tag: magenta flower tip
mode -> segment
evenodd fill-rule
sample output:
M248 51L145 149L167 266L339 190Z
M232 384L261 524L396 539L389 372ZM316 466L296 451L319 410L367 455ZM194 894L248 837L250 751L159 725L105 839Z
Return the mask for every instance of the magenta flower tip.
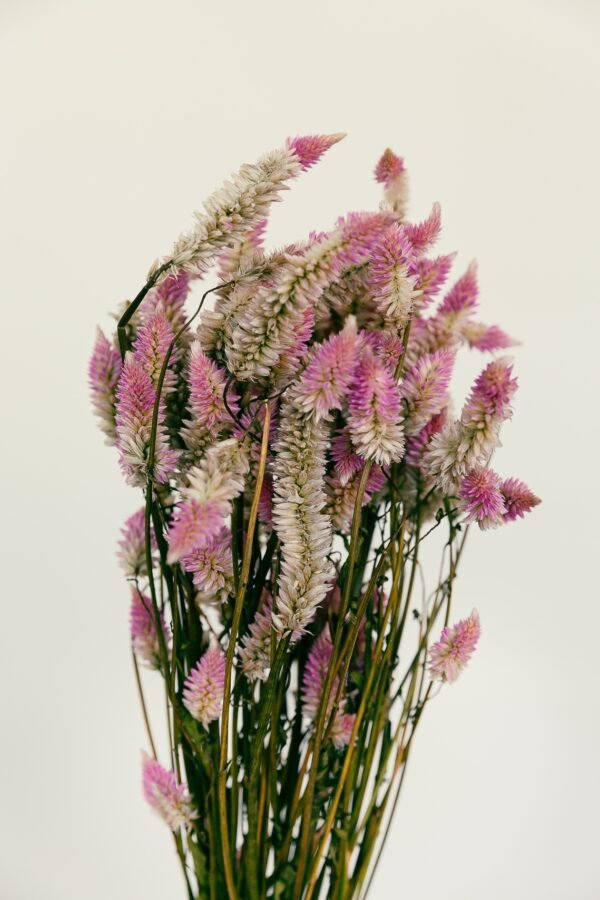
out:
M192 805L192 801L184 785L180 784L173 772L162 767L158 761L143 753L143 792L148 803L165 821L172 831L177 831L182 827L190 826L192 822L198 815Z
M298 159L303 170L308 169L318 162L325 152L345 137L345 133L336 133L328 135L317 135L299 136L289 140L288 145L294 152Z
M501 491L499 476L490 468L477 467L462 479L459 489L459 497L466 515L466 522L475 522L483 529L492 528L502 524L506 513L504 498Z
M218 719L221 712L224 692L225 670L225 656L220 646L214 644L204 654L188 676L184 684L183 701L190 714L206 728L213 721Z
M476 648L481 632L478 612L474 609L471 616L450 627L445 627L442 631L440 638L429 650L428 666L432 679L444 682L454 682L467 664Z
M509 478L501 482L500 489L504 500L505 510L504 519L507 523L523 516L528 512L541 503L541 499L534 494L527 486L524 482L514 478Z
M404 173L405 169L404 160L398 156L388 147L383 153L376 165L374 171L374 175L375 181L382 184L387 187L394 180Z

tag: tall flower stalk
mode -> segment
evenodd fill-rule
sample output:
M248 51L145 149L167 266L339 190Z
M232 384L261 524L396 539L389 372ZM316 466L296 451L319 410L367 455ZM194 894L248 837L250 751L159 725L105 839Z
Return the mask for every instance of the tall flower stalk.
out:
M272 253L263 242L269 209L290 180L314 165L343 135L297 137L240 171L208 200L193 226L151 270L147 282L123 313L112 342L99 331L88 372L93 408L129 485L142 490L145 505L126 520L118 542L118 557L130 587L130 629L136 676L152 755L143 757L144 795L172 831L189 899L199 898L356 898L366 896L389 829L422 712L440 689L456 680L474 654L480 635L479 613L453 622L453 589L469 526L493 529L521 518L540 502L522 480L497 474L489 465L504 423L511 418L517 383L510 358L492 356L455 418L451 413L450 385L455 359L461 349L492 354L514 343L500 328L473 321L479 291L474 264L439 299L454 256L428 257L442 229L439 204L420 224L406 221L407 177L403 160L387 149L374 170L383 192L378 211L345 214L330 229ZM157 760L143 680L162 676L168 719L169 756ZM440 539L440 571L428 588L421 566L421 545ZM194 313L190 294L197 282L202 298Z

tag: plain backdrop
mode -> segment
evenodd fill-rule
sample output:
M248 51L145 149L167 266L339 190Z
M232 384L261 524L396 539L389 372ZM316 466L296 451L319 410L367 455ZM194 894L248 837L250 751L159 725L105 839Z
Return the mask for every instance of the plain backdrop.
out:
M110 326L109 312L139 289L152 260L167 251L203 198L240 165L297 133L348 131L348 138L294 185L273 214L268 237L274 245L331 225L337 214L378 204L372 166L388 144L405 157L411 180L411 216L422 219L438 199L445 215L441 250L459 249L458 268L479 259L483 321L497 322L523 342L514 354L521 387L495 466L530 483L544 503L534 514L502 531L473 535L458 579L455 615L478 608L484 629L480 649L459 683L442 691L422 722L399 810L372 895L379 900L596 900L600 897L598 640L600 597L598 586L598 349L599 67L600 9L592 0L415 0L232 2L113 0L0 0L1 410L2 626L0 632L0 898L11 900L172 900L184 894L168 833L141 799L139 766L144 737L129 660L128 593L113 556L119 525L139 505L138 495L122 483L113 451L104 446L88 408L86 366L97 322ZM481 360L468 356L458 387L465 388Z

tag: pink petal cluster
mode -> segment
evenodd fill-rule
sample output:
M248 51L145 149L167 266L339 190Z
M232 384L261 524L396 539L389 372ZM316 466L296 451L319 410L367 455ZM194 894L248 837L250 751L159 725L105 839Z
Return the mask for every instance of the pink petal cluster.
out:
M88 379L93 409L99 420L100 427L106 436L106 443L110 445L114 444L116 439L116 389L122 367L121 358L118 351L108 340L99 327L88 369Z
M431 418L445 408L449 400L449 388L456 354L451 350L441 350L431 354L424 354L405 375L400 388L401 394L405 403L404 428L406 435L418 433Z
M410 262L413 251L412 245L406 233L406 227L393 224L382 236L372 253L369 271L369 286L377 307L383 316L384 324L401 330L407 322L411 313L415 292L415 278L410 273Z
M120 457L119 462L128 483L134 486L145 486L148 475L148 456L155 397L155 390L150 377L143 365L133 353L127 353L117 390L116 419L117 446ZM152 475L158 483L167 482L174 472L178 461L179 453L169 447L164 427L164 405L160 402L154 464Z
M323 691L328 669L331 663L332 643L328 627L315 640L309 653L304 671L301 693L304 713L309 720L315 720L323 695ZM339 750L349 742L354 722L354 715L346 713L346 699L343 695L336 711L331 733L333 743ZM330 700L328 706L328 713L332 712L340 680L336 677L332 687Z
M420 312L436 297L448 278L456 254L452 253L431 259L424 256L420 256L411 261L409 268L410 273L415 279L414 287L415 293L414 308Z
M133 649L137 659L150 667L156 669L160 668L160 641L151 598L143 594L137 587L133 587L131 596L130 619L130 632ZM164 618L161 613L160 618L160 624L166 644L168 640L168 634Z
M467 322L462 331L463 336L469 347L485 352L492 352L496 350L505 349L515 345L517 342L508 335L499 327L495 325L487 326L481 323L471 322Z
M353 377L357 362L359 343L355 321L351 316L342 331L330 337L324 342L313 349L308 365L302 374L296 395L296 401L303 411L310 413L318 420L334 409L340 409Z
M225 671L225 656L219 645L213 644L203 655L185 680L183 694L183 702L190 714L206 728L220 716L223 702Z
M444 628L439 639L430 649L428 658L429 670L432 679L443 682L454 682L468 662L476 648L481 632L478 613L475 609L469 617L450 627Z
M505 508L504 520L508 522L524 516L528 512L541 503L541 500L529 489L526 484L519 480L514 478L510 478L502 481L500 485L500 490L503 497Z
M463 510L466 514L465 521L470 522L475 522L483 529L495 527L503 523L506 510L503 496L500 487L500 477L490 468L476 467L462 480L459 490L459 496Z
M147 575L145 540L145 508L141 508L126 520L121 530L117 554L122 568L127 578ZM150 537L153 555L156 547L156 539L152 530Z
M154 388L156 388L164 361L173 338L173 330L163 310L160 308L146 320L137 335L133 345L134 356L149 378ZM175 382L175 373L168 367L164 378L162 391L163 395L173 389Z
M233 586L233 565L231 547L231 534L228 528L222 528L217 534L210 538L207 544L196 548L187 556L181 557L181 564L185 570L193 574L193 582L197 590L196 602L201 604L205 603L224 602L231 591Z
M366 353L358 364L348 399L348 424L354 448L362 458L373 460L382 466L401 460L404 452L404 437L402 423L400 391L392 372L370 353Z
M382 207L391 211L400 219L404 218L408 195L408 189L407 176L403 159L396 155L391 149L387 148L375 166L374 175L377 182L384 185L384 193Z
M346 136L343 132L329 135L314 135L298 137L289 140L289 147L295 154L298 159L303 170L305 170L317 163L327 150Z
M234 391L227 391L227 408L225 404L226 374L205 354L199 341L194 341L190 349L189 362L187 377L189 392L189 402L190 418L181 430L187 447L193 451L199 452L220 433L225 425L233 425L231 417L239 412L239 399Z
M145 798L149 804L164 820L172 831L176 832L181 828L189 827L198 815L192 804L191 799L184 785L180 784L173 772L164 768L155 760L143 754L143 789Z
M419 255L428 251L438 239L441 231L441 208L439 203L435 203L428 218L422 222L417 224L406 223L404 226L404 233L415 254Z

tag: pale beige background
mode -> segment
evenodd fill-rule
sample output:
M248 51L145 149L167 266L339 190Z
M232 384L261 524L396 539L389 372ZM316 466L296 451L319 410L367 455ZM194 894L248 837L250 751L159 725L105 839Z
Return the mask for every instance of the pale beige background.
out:
M544 497L544 505L527 521L472 540L459 585L456 613L480 610L484 632L479 653L461 682L442 693L422 725L397 821L372 896L381 900L596 900L600 895L598 736L598 508L598 395L599 9L592 0L496 0L261 2L1 0L0 9L2 328L2 588L0 752L0 897L7 900L170 900L184 896L167 832L143 805L139 785L139 752L144 743L128 656L127 593L113 557L117 529L139 498L120 482L113 453L103 446L88 411L85 370L96 321L108 324L108 311L139 288L150 263L190 221L190 211L232 170L295 133L346 130L350 137L293 188L273 217L270 236L276 243L328 225L339 212L377 203L371 166L387 144L405 155L411 174L413 216L423 217L437 198L445 214L444 249L459 248L462 266L474 255L480 260L483 319L498 322L525 342L517 354L522 388L496 465L525 479ZM477 363L468 361L463 387Z

